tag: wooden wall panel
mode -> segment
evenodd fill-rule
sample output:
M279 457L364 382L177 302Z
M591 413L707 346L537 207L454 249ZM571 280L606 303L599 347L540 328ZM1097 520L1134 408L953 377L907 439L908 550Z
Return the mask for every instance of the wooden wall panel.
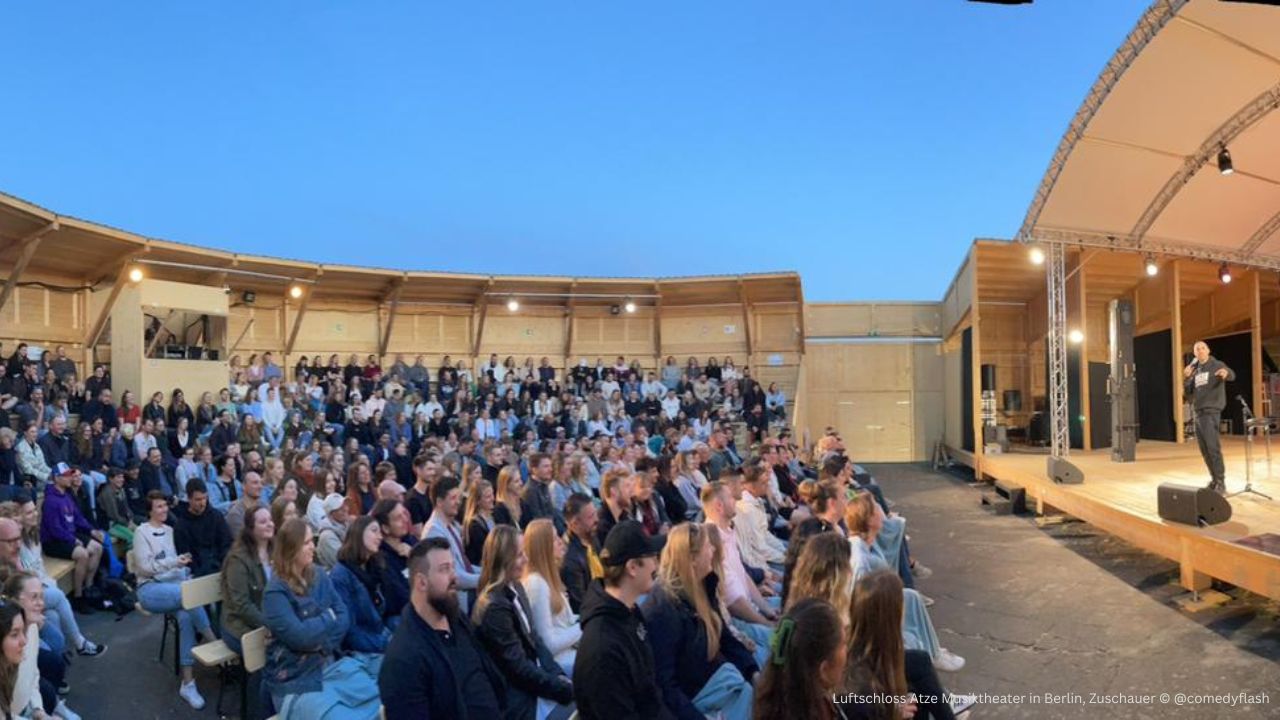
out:
M294 354L333 353L355 353L363 355L377 352L379 342L377 322L372 311L317 309L313 307L305 313L293 350ZM287 319L292 329L293 315L290 311Z
M609 361L621 353L629 360L639 358L645 367L652 366L655 353L653 332L654 328L652 311L638 311L634 314L627 314L615 316L610 314L588 313L579 310L573 319L574 329L571 358L585 357L594 364L594 357L607 357Z
M663 308L661 320L662 355L676 355L682 366L688 356L697 356L702 363L708 355L732 355L735 359L745 357L747 350L745 330L742 325L742 313L738 307L709 310L683 308Z
M810 337L940 337L942 333L942 303L822 303L805 305L805 329Z
M753 312L754 329L753 338L757 352L797 350L801 344L800 316L795 307L781 308L767 307L755 307Z
M501 356L505 354L564 355L566 329L563 313L558 308L554 312L523 310L513 314L505 308L496 305L489 308L480 350L482 357L496 351Z
M960 321L970 309L974 295L975 269L974 253L971 249L944 298L941 310L941 335L950 335Z
M469 313L428 311L406 311L397 312L388 347L388 353L429 353L434 355L453 354L470 354L471 318Z

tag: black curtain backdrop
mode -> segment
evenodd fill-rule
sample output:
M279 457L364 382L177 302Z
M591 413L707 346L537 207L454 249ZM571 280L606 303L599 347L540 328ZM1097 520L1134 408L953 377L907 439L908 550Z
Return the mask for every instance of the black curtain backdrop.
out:
M1252 348L1251 333L1245 332L1206 339L1212 355L1229 366L1234 372L1236 377L1235 381L1226 383L1227 405L1221 417L1232 420L1234 434L1244 434L1244 427L1242 409L1237 397L1242 396L1252 406L1253 391L1252 376Z
M973 405L973 375L972 328L964 330L962 336L962 358L961 379L962 445L965 450L973 452L975 448L974 440Z
M1172 391L1170 380L1173 376L1172 357L1172 330L1166 330L1134 337L1134 352L1139 438L1173 442L1176 438L1176 424L1174 416L1175 395Z
M1111 424L1112 416L1110 398L1107 391L1107 385L1110 373L1110 367L1109 363L1089 361L1090 403L1091 412L1090 423L1090 435L1092 448L1097 449L1111 447Z

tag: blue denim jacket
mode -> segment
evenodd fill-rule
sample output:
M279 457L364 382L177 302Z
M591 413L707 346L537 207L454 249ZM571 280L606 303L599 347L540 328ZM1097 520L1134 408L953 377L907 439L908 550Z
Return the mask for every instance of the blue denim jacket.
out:
M264 624L272 635L267 648L263 681L270 693L281 695L321 691L324 669L339 649L350 624L348 610L336 591L327 573L317 565L309 592L299 597L277 574L268 582L263 599Z

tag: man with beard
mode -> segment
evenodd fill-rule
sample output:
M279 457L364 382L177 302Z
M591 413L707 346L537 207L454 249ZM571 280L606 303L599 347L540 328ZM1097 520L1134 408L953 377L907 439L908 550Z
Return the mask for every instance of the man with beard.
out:
M411 598L401 615L401 620L387 647L378 681L387 720L406 720L420 718L492 719L501 717L505 702L505 684L497 669L473 636L468 620L460 615L452 553L448 541L437 537L428 537L414 547L409 556L408 563Z

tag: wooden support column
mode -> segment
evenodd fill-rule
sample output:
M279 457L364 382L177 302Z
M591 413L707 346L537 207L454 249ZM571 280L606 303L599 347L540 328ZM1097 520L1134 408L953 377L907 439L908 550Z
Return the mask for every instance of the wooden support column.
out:
M0 293L0 309L4 308L16 289L19 279L25 271L44 237L48 234L59 229L59 224L56 220L18 241L18 255L3 289Z
M1175 441L1182 444L1185 440L1184 424L1185 420L1183 399L1184 389L1183 371L1184 367L1182 352L1183 343L1182 334L1180 279L1181 271L1181 261L1175 259L1166 265L1169 276L1169 299L1171 318L1173 385L1173 405L1175 424Z
M807 335L805 315L805 304L802 281L797 277L798 308L799 330L798 346L803 357L806 347L806 339Z
M660 379L663 365L662 341L661 332L661 322L663 303L660 283L656 282L654 284L653 291L656 296L653 320L653 325L655 369L658 378Z
M981 349L981 324L978 288L978 260L977 253L971 249L967 260L973 267L970 304L971 350L972 354L971 381L972 420L974 431L973 467L976 481L982 482L984 478L982 467L985 447L984 436L984 426L982 420L981 373L982 358Z
M115 280L104 304L95 320L86 335L84 345L91 355L109 319L114 306L125 284L129 282L128 275L132 264L137 257L138 253L133 253L123 259L117 271Z
M171 309L165 319L157 329L151 340L148 344L143 358L148 358L152 357L155 349L159 342L162 332L168 332L164 327L173 317L177 311Z
M379 346L379 357L381 358L386 355L387 350L403 289L407 281L407 275L401 277L395 281L382 302L390 302L386 325L382 333Z

